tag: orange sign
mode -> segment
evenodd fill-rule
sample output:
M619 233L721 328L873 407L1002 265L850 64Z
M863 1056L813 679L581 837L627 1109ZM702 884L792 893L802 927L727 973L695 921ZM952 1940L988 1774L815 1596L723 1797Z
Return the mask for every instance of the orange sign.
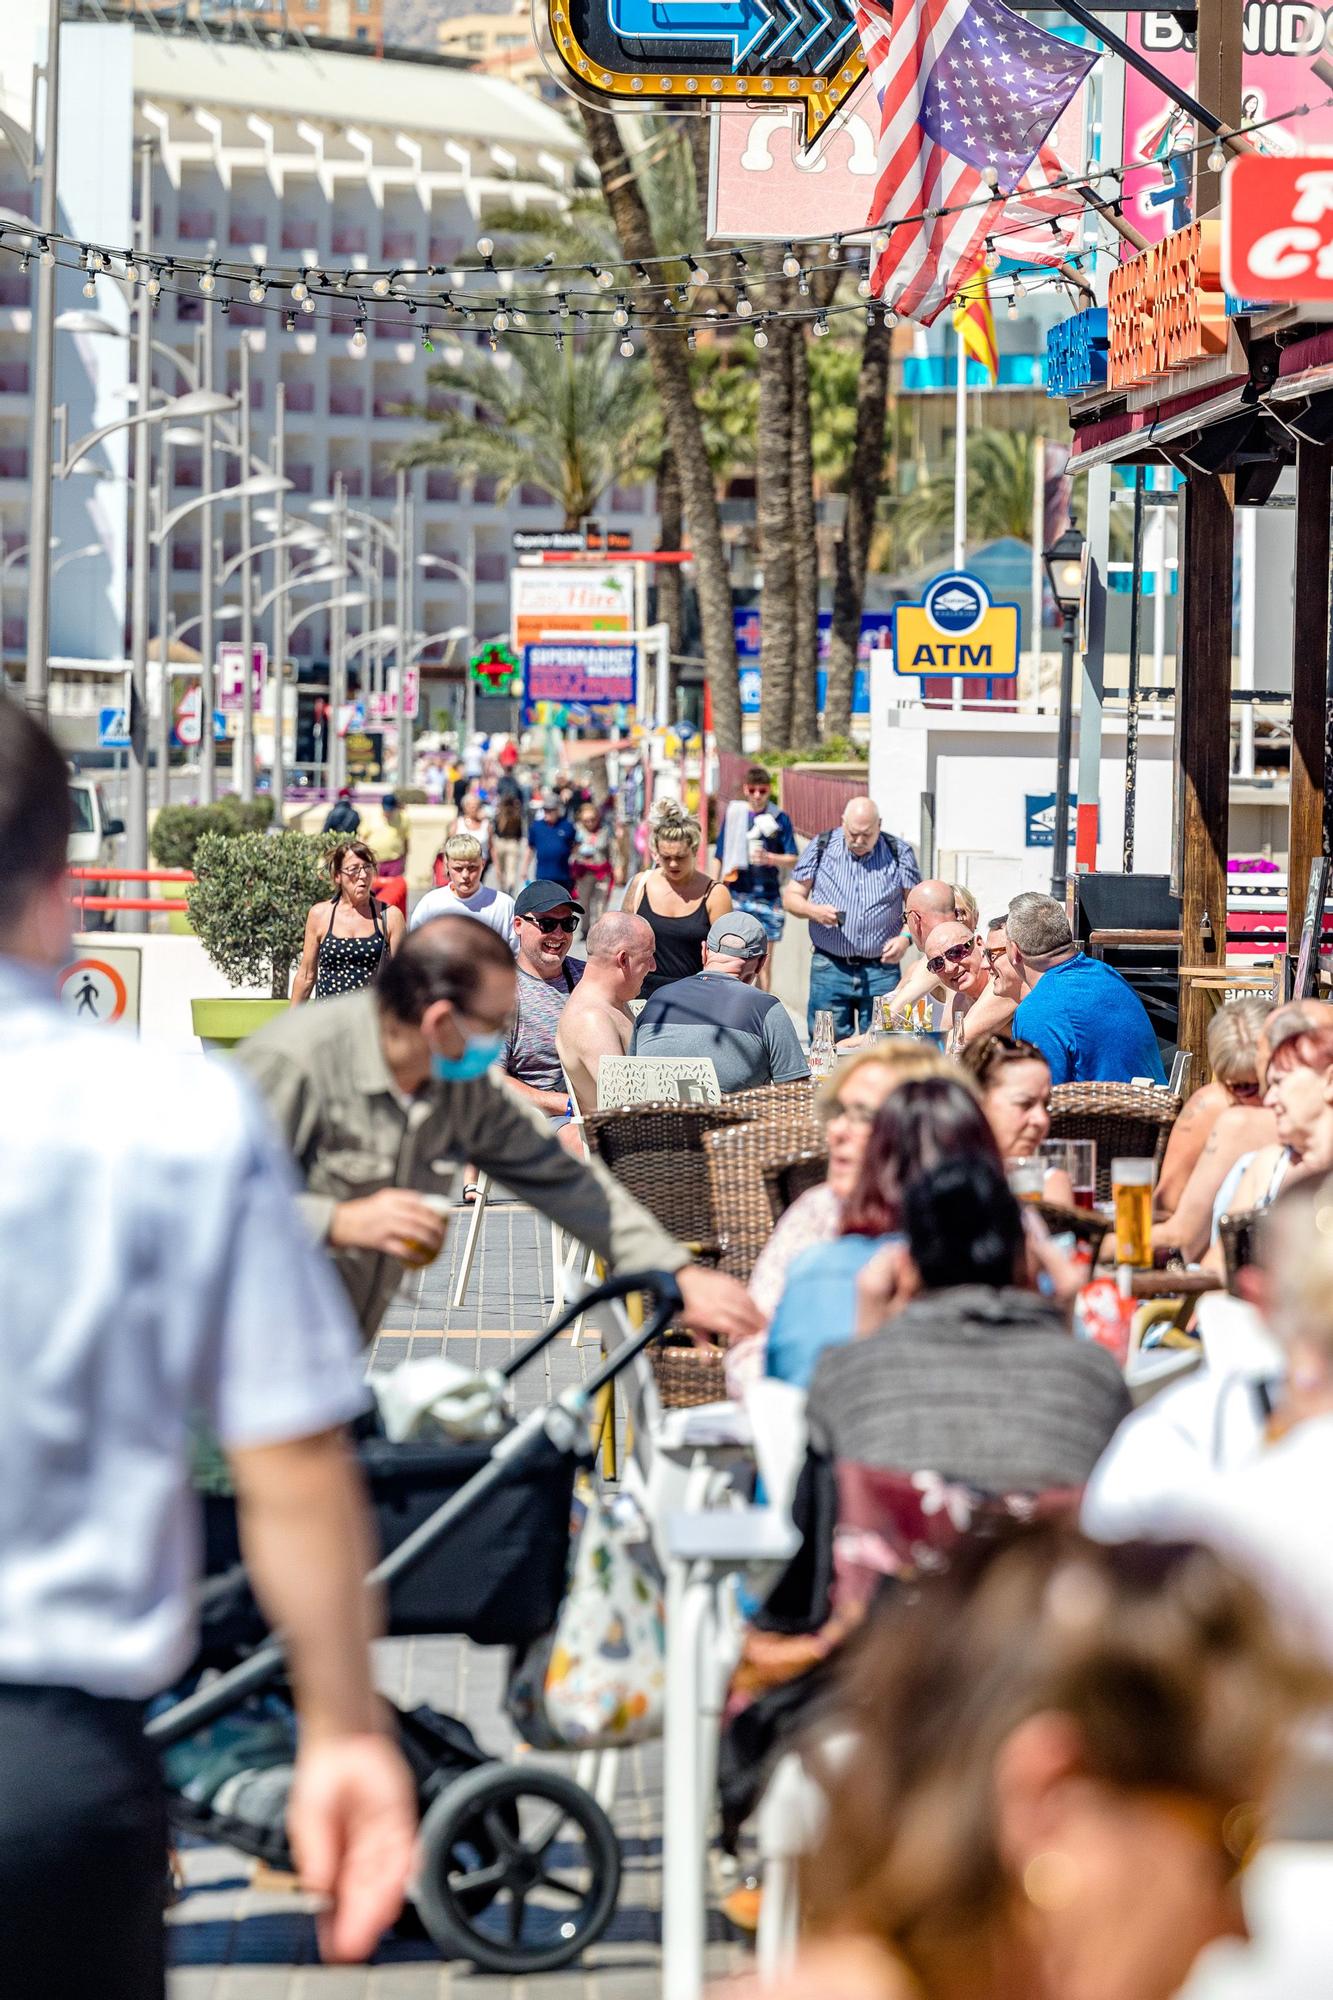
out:
M1226 350L1228 326L1220 266L1221 228L1215 219L1190 224L1117 268L1110 277L1108 301L1109 342L1108 388L1131 388L1170 374L1172 370Z

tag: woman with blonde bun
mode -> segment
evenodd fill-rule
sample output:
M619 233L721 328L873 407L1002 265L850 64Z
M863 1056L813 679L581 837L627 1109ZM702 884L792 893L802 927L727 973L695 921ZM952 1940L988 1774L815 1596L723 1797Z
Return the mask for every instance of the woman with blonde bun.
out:
M711 923L732 908L731 894L723 884L713 881L699 866L701 827L676 799L665 798L654 802L649 815L649 836L654 865L639 873L628 886L623 903L624 911L642 916L654 932L656 969L644 979L642 997L647 998L661 986L695 975L702 969L702 951Z

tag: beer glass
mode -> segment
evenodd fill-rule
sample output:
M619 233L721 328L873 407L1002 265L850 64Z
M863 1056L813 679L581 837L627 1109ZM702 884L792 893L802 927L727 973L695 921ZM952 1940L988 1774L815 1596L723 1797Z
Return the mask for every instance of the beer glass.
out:
M1069 1181L1074 1207L1090 1211L1096 1204L1096 1141L1084 1139L1047 1139L1040 1147L1040 1155L1046 1170L1064 1173Z
M1006 1171L1010 1189L1019 1203L1035 1203L1042 1199L1044 1188L1046 1168L1042 1160L1035 1155L1025 1158L1011 1161Z
M1111 1176L1115 1215L1117 1264L1141 1268L1152 1268L1151 1218L1154 1165L1152 1158L1130 1157L1113 1159Z

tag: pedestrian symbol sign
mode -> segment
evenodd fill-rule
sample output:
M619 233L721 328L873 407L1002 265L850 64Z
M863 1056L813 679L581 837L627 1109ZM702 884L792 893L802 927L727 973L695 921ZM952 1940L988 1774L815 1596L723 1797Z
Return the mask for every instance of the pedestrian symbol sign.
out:
M58 995L62 1003L76 1019L93 1025L138 1024L140 955L137 948L108 947L91 956L80 957L64 968L58 979Z
M965 676L970 678L1007 679L1017 674L1020 645L1020 614L1016 604L994 604L982 579L962 571L950 571L931 580L918 603L897 605L893 614L893 670L903 677Z
M128 708L124 706L103 706L99 710L98 742L99 748L115 750L128 750L131 746Z

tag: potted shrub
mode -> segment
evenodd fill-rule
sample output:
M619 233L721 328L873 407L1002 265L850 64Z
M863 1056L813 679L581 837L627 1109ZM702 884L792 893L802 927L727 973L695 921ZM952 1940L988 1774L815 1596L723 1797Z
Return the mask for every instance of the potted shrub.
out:
M231 837L244 832L262 832L267 824L271 810L268 800L245 802L230 794L211 805L177 804L160 808L154 819L150 835L150 851L159 868L194 870L197 845L205 833L218 833ZM187 902L191 896L191 884L164 882L153 885L154 892L167 902ZM194 934L189 914L179 911L168 917L168 931L173 934Z
M269 834L203 832L193 853L197 881L191 895L191 917L194 929L214 966L235 986L265 986L272 998L231 997L192 1001L193 1029L209 1045L232 1046L286 1006L293 966L300 955L307 915L312 905L330 895L330 882L324 857L334 842L329 836L310 837L290 830Z

